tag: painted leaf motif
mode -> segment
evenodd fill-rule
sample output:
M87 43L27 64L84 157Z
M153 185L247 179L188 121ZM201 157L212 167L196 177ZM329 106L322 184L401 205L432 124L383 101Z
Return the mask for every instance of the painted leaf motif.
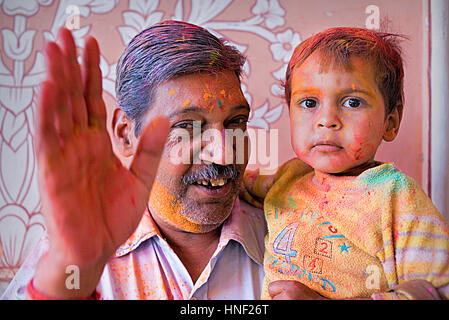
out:
M2 32L3 40L3 44L6 54L11 58L17 60L24 60L29 57L30 54L33 47L33 41L36 31L32 30L25 31L18 39L16 35L12 30L8 29L3 29Z
M282 112L283 108L283 104L280 104L280 105L271 110L266 113L264 117L268 123L272 123L278 120Z

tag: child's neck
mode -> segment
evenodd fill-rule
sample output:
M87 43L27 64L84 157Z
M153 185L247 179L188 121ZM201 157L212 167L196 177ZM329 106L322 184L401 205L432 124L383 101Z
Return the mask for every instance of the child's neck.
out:
M323 177L330 175L337 176L357 176L369 169L375 167L379 165L379 162L372 160L369 161L357 166L349 169L342 172L334 173L329 173L321 171L315 169L315 175L318 179L319 182Z

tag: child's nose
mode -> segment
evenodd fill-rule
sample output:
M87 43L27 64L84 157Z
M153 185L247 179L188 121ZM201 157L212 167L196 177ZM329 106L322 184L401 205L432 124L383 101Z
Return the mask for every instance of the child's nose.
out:
M321 109L317 116L317 120L316 124L318 128L325 128L335 130L339 130L341 129L343 125L341 121L337 111L333 108L329 107L330 108L325 108Z

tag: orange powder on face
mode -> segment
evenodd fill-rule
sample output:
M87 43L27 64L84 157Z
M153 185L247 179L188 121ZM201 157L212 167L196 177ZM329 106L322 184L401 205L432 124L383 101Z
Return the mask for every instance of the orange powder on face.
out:
M183 215L183 206L169 190L169 189L160 183L155 181L152 188L149 201L152 215L162 220L171 227L174 227L183 231L198 233L203 232L203 225L189 221L188 221L185 215Z
M204 101L208 101L206 100L213 98L212 94L206 92L203 96Z
M175 89L172 89L169 91L169 95L173 95L176 91Z
M184 103L182 107L185 108L191 103L190 99L187 99Z

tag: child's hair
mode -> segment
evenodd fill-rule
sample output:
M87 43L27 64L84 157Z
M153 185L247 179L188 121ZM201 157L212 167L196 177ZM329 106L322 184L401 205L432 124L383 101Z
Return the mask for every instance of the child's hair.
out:
M400 48L398 38L406 38L401 35L374 31L360 28L340 27L325 30L309 38L302 42L296 47L288 65L286 73L286 79L284 84L285 90L285 97L288 105L290 105L291 93L291 77L294 68L299 66L315 51L319 52L321 60L321 64L320 68L325 68L332 64L343 67L347 69L351 68L349 57L359 57L371 62L375 69L375 80L384 99L386 110L386 115L390 114L398 104L403 105L403 78L404 74Z

